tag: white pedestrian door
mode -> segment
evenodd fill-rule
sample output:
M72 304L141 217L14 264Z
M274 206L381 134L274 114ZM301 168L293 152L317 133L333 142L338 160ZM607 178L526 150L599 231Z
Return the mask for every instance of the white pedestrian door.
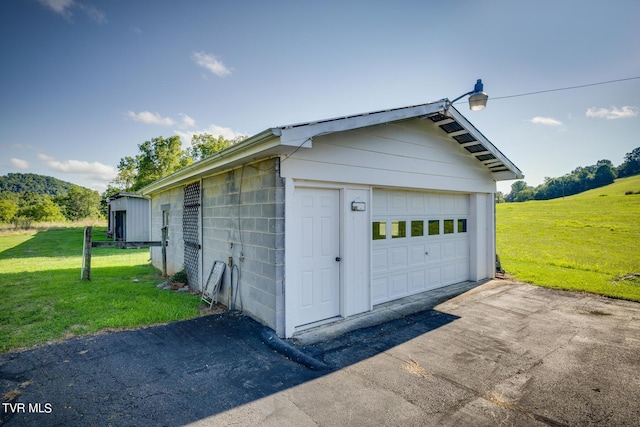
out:
M295 281L298 313L296 327L338 316L340 312L340 256L339 229L340 225L339 216L339 190L328 189L296 188L294 197L296 210L295 219L297 226L295 230L297 243L297 276Z

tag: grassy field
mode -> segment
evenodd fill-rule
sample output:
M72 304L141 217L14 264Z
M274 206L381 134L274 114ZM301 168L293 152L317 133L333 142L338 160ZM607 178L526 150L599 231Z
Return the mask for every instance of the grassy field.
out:
M640 194L625 195L626 192L640 192L640 175L618 180L613 184L563 199L502 204L497 205L497 247L503 266L508 273L520 280L542 286L561 289L585 291L617 298L640 301L640 278L631 274L640 273Z
M92 258L91 281L81 281L83 227L71 227L17 232L7 232L0 234L0 338L0 352L23 347L27 347L76 335L88 334L104 330L132 328L195 317L200 314L200 298L194 295L160 290L155 286L163 280L158 271L149 264L149 249L129 250L102 248L93 248ZM104 240L104 228L94 228L94 240Z

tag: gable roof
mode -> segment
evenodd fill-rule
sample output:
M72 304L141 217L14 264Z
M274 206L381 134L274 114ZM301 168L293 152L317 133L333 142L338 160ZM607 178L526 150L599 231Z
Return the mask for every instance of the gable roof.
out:
M140 199L149 200L149 197L136 193L120 192L116 194L106 198L104 202L110 203L110 202L124 197L132 199Z
M524 178L522 172L455 108L447 98L436 102L359 114L302 123L273 127L229 147L211 156L190 165L166 177L160 179L143 188L140 192L144 194L151 194L166 188L192 181L196 178L207 176L251 161L276 155L293 156L299 149L312 147L314 137L388 123L418 118L430 119L454 142L458 144L489 170L496 181Z

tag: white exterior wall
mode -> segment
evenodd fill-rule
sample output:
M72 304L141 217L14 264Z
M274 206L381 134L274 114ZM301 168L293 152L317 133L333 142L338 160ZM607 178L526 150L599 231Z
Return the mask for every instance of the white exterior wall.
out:
M475 281L484 279L494 277L495 273L495 238L494 193L483 194L472 194L470 197L470 212L469 225L470 229L475 231L470 235L470 255L471 260L470 271L470 279Z
M150 201L144 198L126 197L120 197L110 202L110 210L111 218L110 231L115 232L115 211L126 211L125 241L148 241L150 234L149 209Z
M281 175L285 180L285 200L292 200L296 186L340 189L341 196L341 252L343 259L341 266L341 316L346 317L372 309L371 290L371 247L372 187L413 189L422 191L457 192L469 195L470 280L477 280L493 277L495 253L493 206L493 195L496 185L488 169L428 120L415 119L315 137L311 149L302 147L289 157L283 156L281 163ZM285 203L285 278L295 277L296 269L293 256L299 249L292 234L300 232L291 226L292 208ZM285 297L286 313L286 337L292 336L296 329L296 283L287 280ZM366 212L351 212L351 201L365 201Z
M127 231L126 240L129 241L148 241L150 234L149 207L150 201L146 199L132 198L126 198L127 200L126 233Z
M182 216L184 196L184 187L180 186L152 196L151 205L151 241L160 241L162 238L162 207L169 205L169 241L166 248L167 254L167 274L172 275L184 268L184 246L182 224ZM160 269L162 266L162 254L161 247L150 247L152 263L155 267Z
M301 148L292 156L283 160L281 172L284 177L323 181L328 180L339 182L379 186L473 193L477 192L490 193L495 192L495 182L488 170L482 163L470 157L469 153L445 135L443 131L428 120L414 119L408 121L374 126L355 130L315 137L311 149Z

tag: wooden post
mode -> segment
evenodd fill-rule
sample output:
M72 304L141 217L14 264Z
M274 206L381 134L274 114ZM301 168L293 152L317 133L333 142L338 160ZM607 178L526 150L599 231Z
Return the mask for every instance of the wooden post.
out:
M169 227L165 226L161 228L162 233L161 240L162 238L161 244L162 250L161 248L162 254L162 273L163 277L167 277L167 269L166 248L167 236L168 232L168 228Z
M85 228L84 232L83 259L81 274L81 280L90 280L91 257L92 245L92 227L90 226Z

